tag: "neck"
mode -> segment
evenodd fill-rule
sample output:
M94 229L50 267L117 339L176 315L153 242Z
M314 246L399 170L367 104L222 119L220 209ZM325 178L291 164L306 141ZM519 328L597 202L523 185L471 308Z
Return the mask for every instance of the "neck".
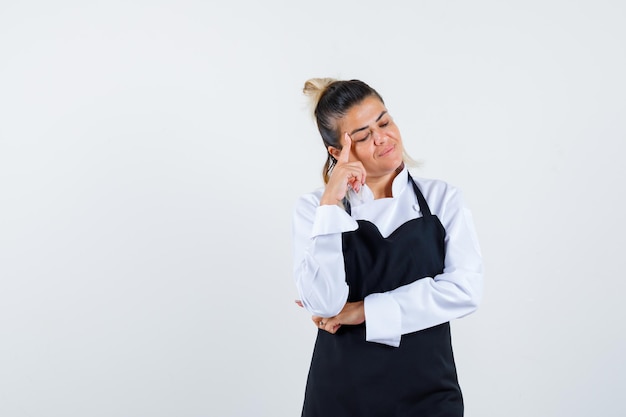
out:
M396 177L402 170L404 165L403 164L393 171L387 174L380 176L376 177L372 177L368 176L366 182L368 186L371 190L374 196L374 199L384 198L388 198L393 196L392 189L393 181Z

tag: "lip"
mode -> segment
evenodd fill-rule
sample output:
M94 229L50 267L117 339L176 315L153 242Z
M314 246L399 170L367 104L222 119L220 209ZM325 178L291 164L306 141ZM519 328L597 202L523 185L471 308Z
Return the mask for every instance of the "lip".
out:
M395 145L391 145L383 150L383 152L379 153L378 157L384 157L388 155L395 149Z

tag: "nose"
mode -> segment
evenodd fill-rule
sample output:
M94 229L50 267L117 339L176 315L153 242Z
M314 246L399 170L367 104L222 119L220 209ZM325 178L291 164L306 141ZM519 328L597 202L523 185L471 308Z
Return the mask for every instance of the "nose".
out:
M373 133L372 133L375 145L380 145L385 143L387 139L385 134L379 130L374 130Z

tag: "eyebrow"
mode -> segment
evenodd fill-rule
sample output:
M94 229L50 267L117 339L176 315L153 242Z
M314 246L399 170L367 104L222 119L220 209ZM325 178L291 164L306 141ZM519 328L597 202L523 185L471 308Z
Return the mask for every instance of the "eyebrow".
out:
M350 133L350 137L351 136L356 133L367 129L370 126L368 125L363 127L355 129ZM388 112L385 110L381 112L381 113L375 121L376 122L377 122Z

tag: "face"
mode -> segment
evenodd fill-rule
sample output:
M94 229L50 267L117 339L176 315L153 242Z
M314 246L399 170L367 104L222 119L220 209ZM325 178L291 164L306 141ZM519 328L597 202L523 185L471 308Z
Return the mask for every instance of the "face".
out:
M350 161L355 160L361 161L369 177L378 177L393 174L403 161L403 148L401 136L398 128L382 102L376 97L371 96L351 108L343 118L339 120L339 127L342 136L347 131L352 140Z

